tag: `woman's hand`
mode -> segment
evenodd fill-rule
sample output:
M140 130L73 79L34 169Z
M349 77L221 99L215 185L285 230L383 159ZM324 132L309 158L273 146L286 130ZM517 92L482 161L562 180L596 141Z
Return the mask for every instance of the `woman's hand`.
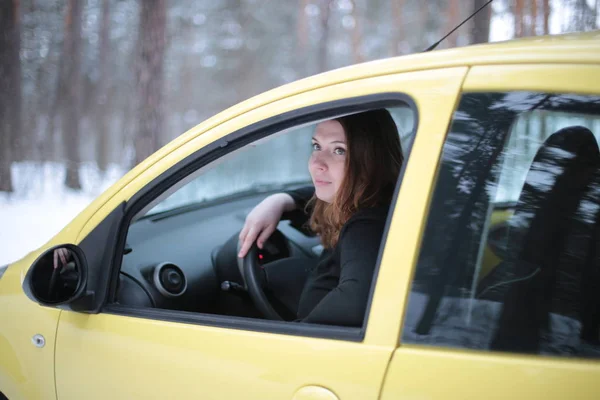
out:
M59 248L55 250L54 249L53 257L53 261L54 269L61 267L66 265L71 257L71 255L70 251L65 248ZM60 265L59 263L60 260Z
M243 258L256 240L258 247L262 249L265 242L275 230L284 212L294 210L296 207L294 200L290 195L283 193L278 193L265 198L263 201L253 208L251 212L247 215L244 226L241 231L239 236L240 250L238 254L238 258Z

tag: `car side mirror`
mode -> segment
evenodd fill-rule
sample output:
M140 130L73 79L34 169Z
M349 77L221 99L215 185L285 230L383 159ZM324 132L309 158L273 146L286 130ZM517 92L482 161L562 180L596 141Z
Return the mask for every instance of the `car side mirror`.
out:
M70 303L84 296L87 282L87 266L84 254L77 245L65 244L50 249L43 253L30 267L23 282L23 288L26 295L32 300L44 306L58 306Z

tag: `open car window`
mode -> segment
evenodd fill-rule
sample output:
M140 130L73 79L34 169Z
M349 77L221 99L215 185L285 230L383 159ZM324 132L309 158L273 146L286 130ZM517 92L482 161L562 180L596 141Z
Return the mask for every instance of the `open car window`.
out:
M239 233L250 210L270 194L312 186L308 163L312 148L311 140L317 123L331 118L321 117L282 129L241 146L230 146L216 159L202 165L166 185L151 198L145 196L133 210L135 216L127 229L126 245L122 260L113 304L123 307L152 310L146 317L156 314L157 318L190 321L228 326L239 323L238 317L247 323L249 318L257 320L265 319L265 313L249 295L248 282L243 275L241 261L237 257ZM297 210L285 214L272 235L255 256L261 269L287 258L296 259L289 272L275 278L270 275L269 286L265 291L268 301L286 323L297 320L297 301L308 272L323 251L319 237L307 229L305 213ZM416 129L416 110L396 99L397 106L387 108L395 122L406 162ZM351 335L365 334L361 327L339 326ZM302 329L302 324L294 323L294 330ZM370 283L371 294L375 283ZM337 332L334 337L345 336Z
M237 197L285 190L302 185L310 184L311 180L306 164L311 152L311 139L317 120L270 136L248 145L214 162L190 175L153 201L138 217L147 217L179 210L183 212L188 209L200 207L207 202L211 204ZM408 148L413 138L415 119L413 110L407 107L392 107L388 109L397 125L403 149Z

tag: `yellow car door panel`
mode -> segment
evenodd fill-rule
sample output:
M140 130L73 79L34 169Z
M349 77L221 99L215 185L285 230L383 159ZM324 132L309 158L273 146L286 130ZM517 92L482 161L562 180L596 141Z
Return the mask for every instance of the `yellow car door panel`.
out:
M56 385L59 399L122 397L127 398L258 398L262 399L303 398L378 399L385 372L396 343L401 313L401 296L396 289L397 267L385 260L399 256L396 246L384 247L365 328L330 327L154 309L131 308L115 305L106 306L99 314L87 314L70 311L62 311L57 334L56 357ZM202 160L192 167L189 160L199 156L207 145L219 149L224 142L236 144L230 133L237 132L238 140L270 127L252 124L309 107L306 115L319 119L318 109L329 107L343 111L336 102L355 98L367 105L376 97L395 99L398 92L418 105L419 121L416 137L423 136L443 140L458 91L468 68L451 68L424 73L414 72L352 81L296 95L255 109L226 122L176 148L148 167L107 201L82 230L83 234L90 232L119 204L126 203L125 219L137 210L135 205L156 194L151 188L164 187L163 181L186 169L200 168ZM398 199L398 205L416 200L410 193L425 196L423 181L409 179L402 184ZM389 236L410 242L418 232L418 227L407 229L393 219L389 228ZM420 168L433 176L432 156L423 149L422 160L406 164L406 177L410 168ZM398 210L397 216L409 218L408 209Z
M510 398L595 399L600 393L600 263L598 256L600 209L600 67L588 65L512 66L472 67L465 80L462 95L443 146L428 213L424 214L424 231L415 268L409 274L407 296L399 347L394 353L384 384L382 399L411 398L448 399Z

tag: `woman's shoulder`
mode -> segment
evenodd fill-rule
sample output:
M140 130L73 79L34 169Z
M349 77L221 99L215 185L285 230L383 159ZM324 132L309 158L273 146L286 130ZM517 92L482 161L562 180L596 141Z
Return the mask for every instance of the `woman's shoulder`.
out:
M337 249L338 251L358 249L363 253L369 249L375 251L379 248L381 239L383 235L387 218L389 207L373 207L375 208L362 209L356 212L344 225L341 229Z
M364 208L357 211L346 223L353 223L357 221L373 221L377 222L386 221L390 206L388 205L384 206L380 206L368 208Z
M349 231L352 231L358 229L363 229L366 227L370 227L383 229L386 222L389 210L389 206L377 206L379 207L365 208L357 211L344 225L340 233L340 236Z

